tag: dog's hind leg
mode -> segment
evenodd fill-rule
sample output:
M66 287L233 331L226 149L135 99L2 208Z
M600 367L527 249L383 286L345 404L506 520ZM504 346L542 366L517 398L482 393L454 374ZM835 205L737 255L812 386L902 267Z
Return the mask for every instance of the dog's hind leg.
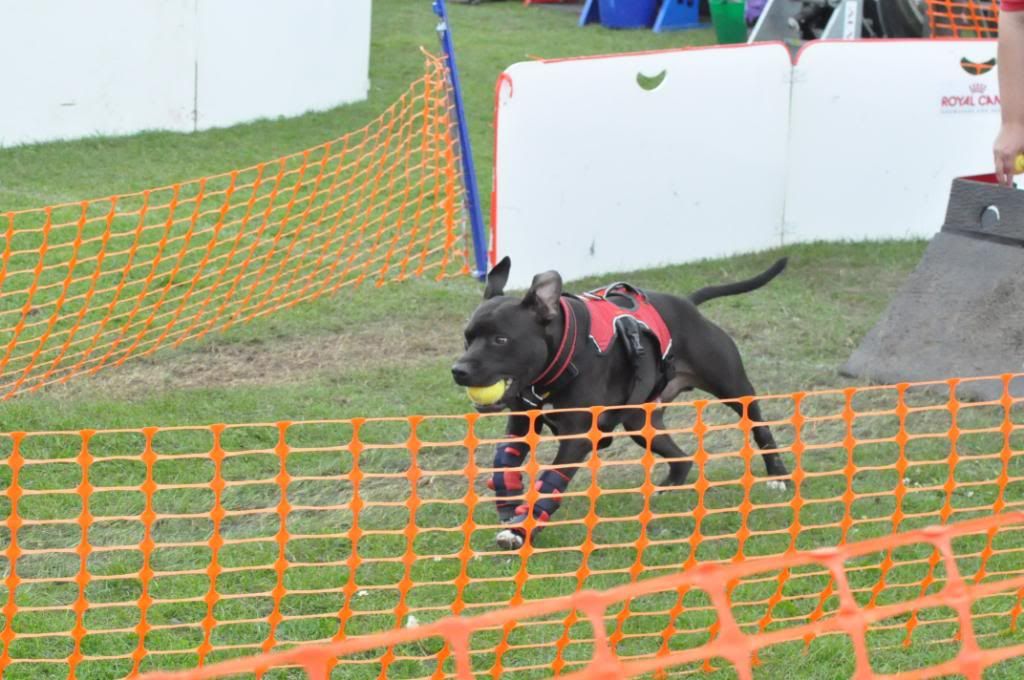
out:
M779 453L775 452L779 448L768 425L758 425L753 428L754 438L759 448L763 451L762 456L768 476L776 477L788 477L789 473ZM748 408L749 417L754 422L763 422L763 416L758 401L752 401ZM790 485L788 481L768 481L769 487L783 489ZM743 409L741 404L735 404L734 410L742 416Z
M686 454L667 433L662 432L651 438L650 445L651 451L666 459L668 466L668 472L662 480L657 483L659 487L677 487L685 484L693 463ZM632 416L625 421L625 427L629 430L639 430L643 428L646 420L642 410L638 416ZM651 425L657 430L665 430L664 409L659 408L651 412ZM646 449L648 440L642 435L631 435L632 440L639 446Z
M789 473L781 457L777 452L778 447L768 425L761 424L753 427L753 435L758 447L763 451L762 456L768 475L774 477L788 477ZM737 390L717 391L713 393L720 398L730 400L756 396L753 387L744 376ZM747 409L747 415L752 422L759 423L763 421L763 416L758 401L752 399ZM744 404L738 401L728 401L727 405L732 409L742 418L744 414ZM791 485L789 480L768 482L771 488L783 489Z

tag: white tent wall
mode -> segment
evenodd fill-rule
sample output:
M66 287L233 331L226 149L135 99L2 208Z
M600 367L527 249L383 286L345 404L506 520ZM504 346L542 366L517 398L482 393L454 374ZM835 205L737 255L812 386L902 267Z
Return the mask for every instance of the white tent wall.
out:
M100 135L119 135L154 129L187 131L315 110L366 99L368 84L371 0L294 0L286 4L271 0L105 0L96 3L73 0L0 0L0 24L5 28L0 47L0 146Z
M536 271L555 268L569 279L746 252L802 241L929 236L940 227L952 178L990 170L991 144L998 126L996 71L983 63L995 57L994 41L815 41L803 50L794 65L782 45L766 44L515 64L498 82L495 187L496 254L513 258L511 285L525 287ZM638 86L637 75L652 77L664 71L664 81L650 92Z

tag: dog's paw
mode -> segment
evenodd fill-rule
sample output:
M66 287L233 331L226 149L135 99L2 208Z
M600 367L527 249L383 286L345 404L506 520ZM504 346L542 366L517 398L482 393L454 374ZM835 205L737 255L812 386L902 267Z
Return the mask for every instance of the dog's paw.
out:
M658 494L679 489L686 485L686 479L674 476L670 473L664 476L661 480L656 483L657 491Z
M504 550L518 550L524 545L525 541L523 534L519 531L511 529L503 529L496 534L496 542L498 547Z
M785 492L792 487L792 483L787 480L779 479L773 479L766 482L768 489L779 492Z

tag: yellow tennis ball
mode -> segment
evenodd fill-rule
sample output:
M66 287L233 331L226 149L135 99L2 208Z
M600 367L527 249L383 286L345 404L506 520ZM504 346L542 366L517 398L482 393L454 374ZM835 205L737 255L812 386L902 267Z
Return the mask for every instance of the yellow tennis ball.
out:
M470 399L475 403L482 405L490 405L495 403L501 399L506 389L504 381L498 381L492 385L484 387L467 387L467 393Z
M1015 174L1024 174L1024 154L1018 154L1015 160L1014 170Z

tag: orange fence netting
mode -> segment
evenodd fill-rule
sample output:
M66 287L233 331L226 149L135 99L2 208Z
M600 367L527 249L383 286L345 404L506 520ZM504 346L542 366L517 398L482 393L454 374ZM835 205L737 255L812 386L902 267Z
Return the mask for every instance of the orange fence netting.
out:
M999 4L998 0L927 0L928 17L931 37L978 38L996 38L998 34L998 26Z
M674 675L721 667L747 673L750 661L783 665L794 678L807 658L864 675L867 659L876 673L915 672L919 678L956 667L970 678L994 662L1016 664L1005 677L1021 677L1019 620L1024 596L1024 404L1009 387L1023 376L1001 376L1002 398L988 402L961 401L957 379L928 385L852 388L758 398L793 476L788 492L769 486L751 436L754 423L716 401L669 404L665 428L612 433L612 447L597 452L597 425L581 436L595 448L562 498L562 507L535 541L512 553L496 548L497 515L487 487L496 445L507 441L499 414L0 434L0 520L2 524L0 671L4 678L118 678L155 670L191 669L235 657L274 653L299 645L344 644L245 661L238 668L310 664L313 677L446 677L470 669L480 677L511 678L582 672L591 662L620 674L667 669ZM696 461L687 486L658 494L650 440L661 431L671 433ZM533 433L524 472L533 480L548 466L559 437ZM286 668L263 677L301 677L301 671ZM523 502L536 503L541 494L528 483ZM936 523L951 529L906 535ZM214 668L188 677L222 677ZM470 622L436 622L480 615Z
M925 529L815 551L793 552L779 558L758 558L724 565L707 563L674 575L644 580L604 591L580 591L573 595L525 604L470 618L447 618L434 624L328 645L299 647L294 650L217 664L203 670L146 674L146 680L202 680L286 666L302 666L310 680L325 680L335 659L380 647L440 638L455 655L456 676L468 679L474 677L469 651L473 634L555 614L580 623L595 637L590 663L584 669L561 677L581 680L595 678L626 678L712 658L728 659L740 679L753 679L753 662L759 649L834 633L849 635L855 655L854 678L925 678L960 673L969 678L981 678L983 670L1024 654L1024 645L983 649L975 638L973 608L993 598L1018 596L1024 589L1024 575L981 584L965 581L959 566L954 541L1024 529L1024 513L1018 512ZM617 658L606 630L609 607L627 608L652 597L702 592L714 606L716 619L710 641L695 648L624 663ZM814 622L764 632L748 627L748 633L738 624L730 594L737 584L765 577L774 578L804 568L828 580L839 606ZM913 673L880 676L873 671L867 641L870 625L899 616L917 617L924 610L946 606L957 615L959 651L953 659ZM896 602L869 609L859 605L850 583L850 561L917 545L932 551L933 558L946 571L942 588L917 600ZM831 676L833 667L823 671Z
M137 193L16 212L0 212L3 251L0 257L0 330L7 340L0 348L0 399L58 382L192 339L366 281L379 284L424 275L439 277L470 272L462 226L462 187L457 144L451 126L449 91L444 61L427 55L425 72L394 105L367 127L325 144L245 169Z

